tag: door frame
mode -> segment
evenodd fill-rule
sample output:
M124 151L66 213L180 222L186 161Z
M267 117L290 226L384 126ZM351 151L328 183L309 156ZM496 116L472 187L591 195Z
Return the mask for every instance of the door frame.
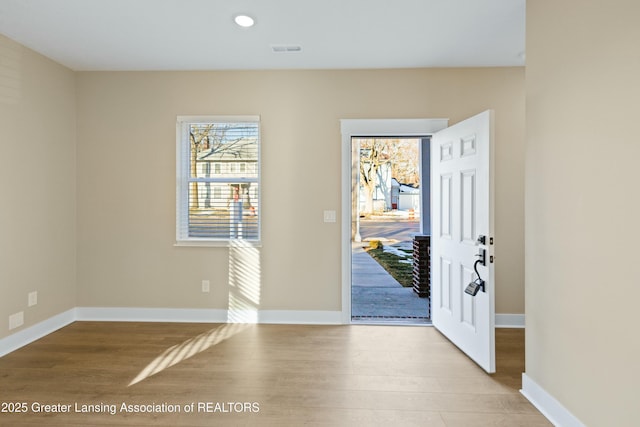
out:
M342 324L351 324L351 297L352 275L351 255L352 249L351 237L352 191L352 137L425 137L448 127L449 119L341 119L342 149L342 192L341 209L342 243L341 247L342 253ZM426 154L423 150L421 154L422 159Z

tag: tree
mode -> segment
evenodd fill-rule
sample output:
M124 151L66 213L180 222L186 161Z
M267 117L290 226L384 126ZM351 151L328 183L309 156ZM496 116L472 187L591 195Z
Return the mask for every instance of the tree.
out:
M208 140L210 131L213 127L213 123L199 126L194 125L190 126L189 134L190 144L190 174L192 178L197 178L197 161L198 155L204 145L204 141ZM199 206L198 182L191 182L189 194L190 196L190 207L198 208Z
M383 174L382 168L386 165L391 168L391 177L404 184L420 185L419 160L419 139L393 138L365 138L357 140L360 146L360 183L365 192L365 204L364 213L372 213L374 209L373 200L377 186L383 186L387 183L380 179ZM383 192L391 189L382 188Z
M420 139L398 139L390 140L389 148L392 161L392 175L399 183L412 185L416 186L420 184L420 178L419 159L420 161L419 145Z
M373 202L373 198L376 187L379 183L380 170L382 166L390 162L389 149L389 139L376 139L360 139L360 180L361 184L365 190L365 206L364 213L372 213L374 209Z

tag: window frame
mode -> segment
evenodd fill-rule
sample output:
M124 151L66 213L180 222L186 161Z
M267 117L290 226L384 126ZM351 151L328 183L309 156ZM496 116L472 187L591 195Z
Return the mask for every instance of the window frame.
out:
M226 247L235 246L240 242L246 246L260 247L262 243L261 216L262 194L261 183L261 149L262 141L260 115L225 116L219 115L206 115L204 116L177 116L176 125L176 241L174 246L189 246ZM208 123L253 123L258 125L258 138L256 172L257 178L238 177L233 181L238 183L249 182L257 182L258 230L258 239L252 239L193 237L188 237L190 155L189 126L193 124L206 124ZM216 184L215 178L212 178L211 184ZM246 174L250 173L247 167Z

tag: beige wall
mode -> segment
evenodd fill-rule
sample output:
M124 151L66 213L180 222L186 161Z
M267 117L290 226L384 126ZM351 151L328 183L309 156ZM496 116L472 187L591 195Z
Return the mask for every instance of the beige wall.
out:
M640 15L640 2L629 0L596 1L575 0L571 1L539 0L527 2L526 120L527 124L526 179L526 306L527 325L526 373L584 423L589 426L636 426L640 417L637 401L640 374L640 336L637 330L638 271L640 200L638 169L640 150L638 121L640 93L640 27L637 20Z
M27 327L76 306L76 275L75 152L75 76L73 72L43 57L0 35L0 201L0 338L22 329L8 330L8 316L23 310L25 323ZM38 291L38 305L27 308L27 296L30 291Z
M259 309L267 310L341 310L340 224L323 224L323 209L341 210L340 118L451 118L451 124L489 108L496 109L497 142L496 171L497 312L516 313L524 312L523 259L524 71L521 67L490 69L433 69L352 71L147 72L78 72L78 293L80 306L133 307L227 308L229 301L229 267L234 261L227 248L175 248L175 121L177 115L204 114L258 114L263 118L262 180L263 247L259 249L259 266L253 268L260 281ZM202 279L211 279L212 294L200 293Z
M224 248L174 248L175 218L175 117L182 114L258 114L262 116L263 142L263 246L250 267L260 283L258 308L265 310L341 310L340 225L322 223L323 209L340 210L340 147L339 118L382 118L449 117L453 123L490 107L497 111L497 260L497 312L520 314L523 310L523 227L524 73L522 68L347 71L309 71L98 73L75 73L3 37L0 46L5 71L12 68L0 87L0 155L3 206L0 216L2 268L0 272L0 320L7 321L10 314L24 310L26 327L76 306L127 307L223 308L229 307L229 276L239 256ZM33 290L39 291L39 305L27 309L27 293ZM212 280L212 294L200 293L201 279ZM7 327L0 329L0 337L10 334Z

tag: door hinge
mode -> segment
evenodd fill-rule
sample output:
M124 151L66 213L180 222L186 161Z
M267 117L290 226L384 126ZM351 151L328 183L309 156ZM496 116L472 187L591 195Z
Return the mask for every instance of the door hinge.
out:
M490 263L494 263L494 257L492 254L489 258Z

